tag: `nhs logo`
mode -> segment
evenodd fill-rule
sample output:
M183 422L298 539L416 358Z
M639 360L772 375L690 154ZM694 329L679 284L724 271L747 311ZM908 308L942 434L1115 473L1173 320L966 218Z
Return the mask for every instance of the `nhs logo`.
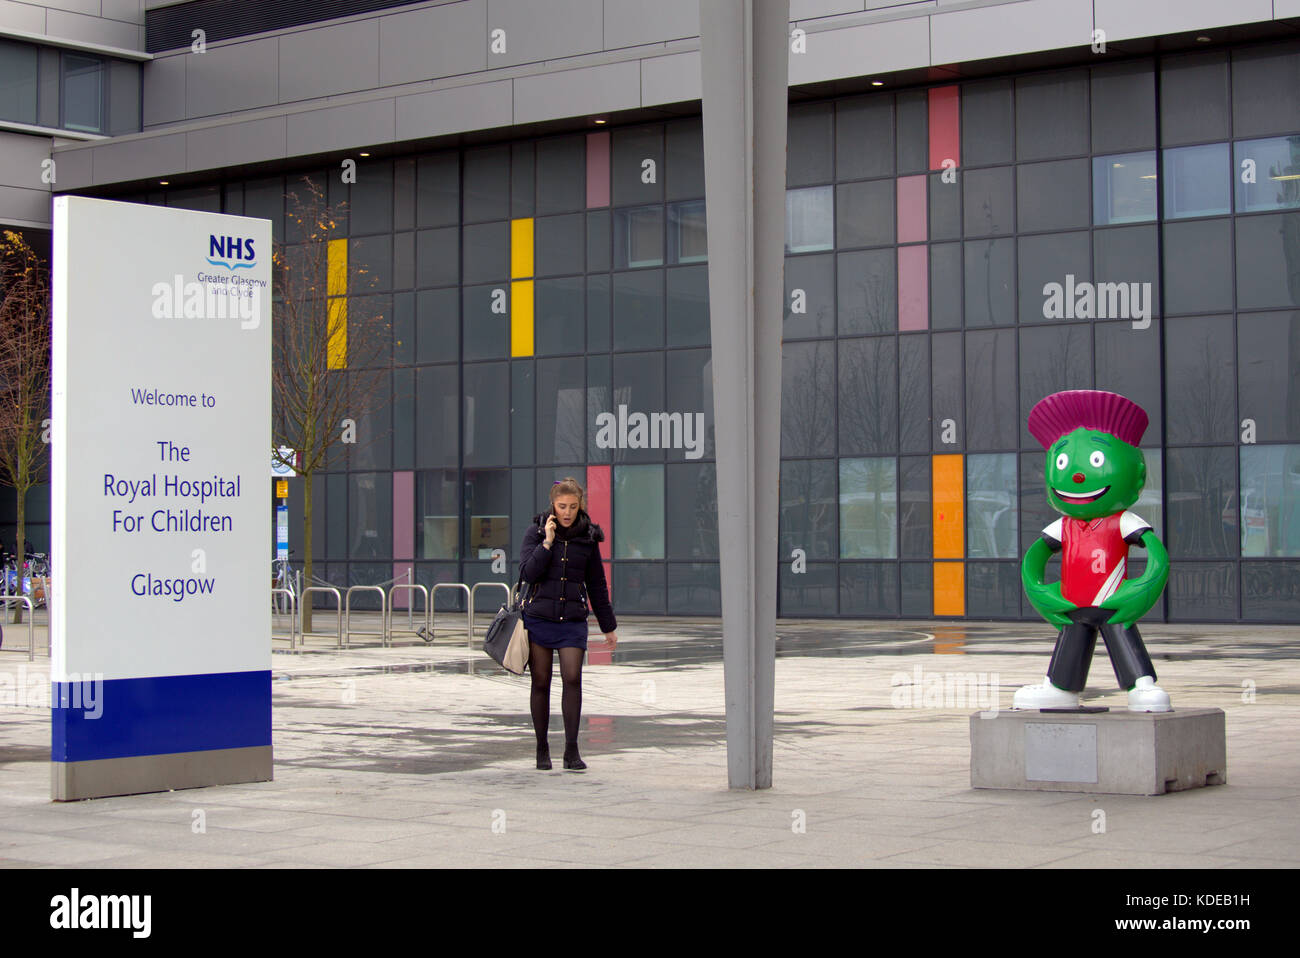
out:
M225 267L231 270L251 268L256 265L253 239L224 236L210 235L208 262L212 265Z

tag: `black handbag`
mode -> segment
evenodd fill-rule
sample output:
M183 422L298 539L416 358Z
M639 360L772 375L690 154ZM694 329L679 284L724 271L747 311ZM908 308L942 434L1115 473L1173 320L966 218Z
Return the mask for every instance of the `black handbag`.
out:
M487 655L508 671L521 676L528 665L530 652L527 632L524 625L520 599L521 578L512 591L506 604L502 606L489 626L482 646Z

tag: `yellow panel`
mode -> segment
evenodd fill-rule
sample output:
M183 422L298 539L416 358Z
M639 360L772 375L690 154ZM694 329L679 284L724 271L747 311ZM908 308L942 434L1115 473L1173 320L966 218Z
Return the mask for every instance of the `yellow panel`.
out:
M347 328L348 308L347 291L348 269L348 248L346 239L331 239L327 247L327 265L328 321L327 368L332 369L347 369Z
M511 220L511 278L516 279L532 277L534 273L534 222L532 218Z
M963 458L961 454L949 455L937 455L932 457L933 533L934 558L962 558L964 554L964 501Z
M934 615L964 616L964 562L934 562L933 567L933 591Z
M532 280L511 282L510 320L511 324L511 356L515 357L534 356L534 293Z

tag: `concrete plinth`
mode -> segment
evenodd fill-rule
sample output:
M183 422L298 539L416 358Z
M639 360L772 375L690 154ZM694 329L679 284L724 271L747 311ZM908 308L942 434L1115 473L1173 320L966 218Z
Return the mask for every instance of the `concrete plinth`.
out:
M973 714L970 718L971 787L1153 795L1227 782L1225 713L1221 709L1193 708L1161 713L1114 711L1099 713L1043 712L1036 710L1015 710Z

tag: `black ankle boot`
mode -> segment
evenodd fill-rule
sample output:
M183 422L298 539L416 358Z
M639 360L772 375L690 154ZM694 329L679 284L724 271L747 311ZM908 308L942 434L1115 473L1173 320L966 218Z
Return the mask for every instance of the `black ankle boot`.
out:
M552 764L549 752L549 745L540 745L537 747L536 760L536 768L540 770L548 770L552 769Z
M579 755L578 748L576 743L566 743L563 761L563 768L569 770L580 770L588 768Z

